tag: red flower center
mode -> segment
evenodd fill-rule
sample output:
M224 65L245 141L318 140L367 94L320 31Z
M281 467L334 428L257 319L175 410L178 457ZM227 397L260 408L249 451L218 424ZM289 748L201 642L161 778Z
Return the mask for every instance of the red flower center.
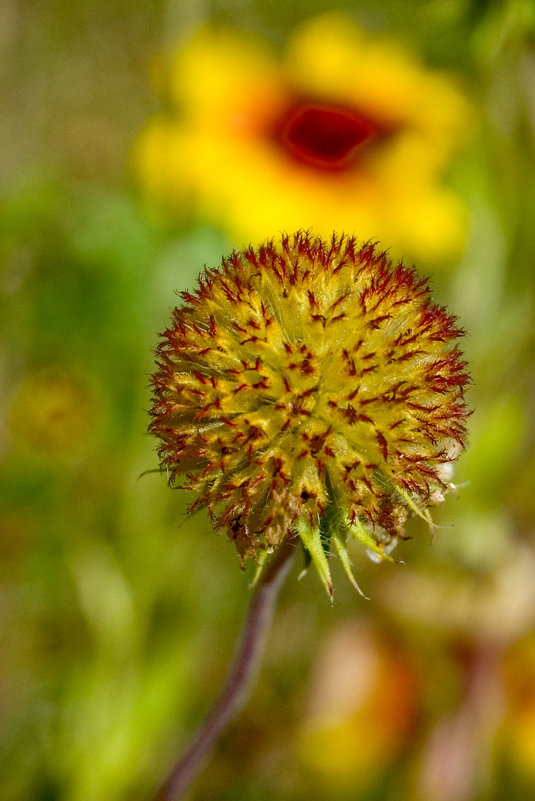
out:
M312 103L302 103L293 107L283 120L278 130L278 137L286 149L293 157L306 164L324 169L339 169L347 166L353 159L357 150L361 149L363 144L374 138L378 132L373 123L356 111L334 106L321 105Z

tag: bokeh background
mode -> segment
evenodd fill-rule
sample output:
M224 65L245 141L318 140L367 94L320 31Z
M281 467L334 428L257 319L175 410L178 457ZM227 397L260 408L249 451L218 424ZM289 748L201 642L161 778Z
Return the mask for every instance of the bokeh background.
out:
M4 0L0 6L0 79L3 108L0 130L0 379L0 642L1 798L5 801L133 801L149 797L217 693L225 674L250 592L231 544L212 533L206 515L187 516L185 493L170 490L158 471L154 444L146 433L153 349L180 291L192 286L199 269L262 234L262 226L320 226L333 218L362 237L378 236L431 277L435 297L455 311L467 333L463 343L474 379L469 449L461 456L432 547L425 526L413 521L398 555L406 565L373 565L357 547L352 560L369 602L356 595L335 564L336 601L331 609L316 575L291 576L283 590L262 673L247 707L224 736L190 796L195 801L344 800L523 801L535 794L535 224L535 6L528 0L363 0L336 4L298 0L110 1ZM360 87L379 131L379 150L365 150L354 169L297 157L264 121L278 103L321 94L323 105L347 107L353 88ZM342 50L355 60L341 82L329 65ZM316 15L335 10L349 15L336 32ZM362 31L359 42L342 33L354 24ZM298 39L311 24L316 38Z

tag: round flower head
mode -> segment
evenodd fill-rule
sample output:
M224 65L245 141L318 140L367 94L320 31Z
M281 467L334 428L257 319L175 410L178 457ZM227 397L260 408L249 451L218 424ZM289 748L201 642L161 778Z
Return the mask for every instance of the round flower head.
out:
M467 411L462 394L468 379L459 349L453 342L461 333L451 315L431 301L427 283L411 269L392 262L371 244L358 245L354 239L334 235L329 242L300 232L226 257L219 268L206 269L193 292L182 293L184 305L174 311L173 321L158 349L158 367L153 379L155 396L151 429L161 440L159 455L172 480L186 475L186 487L198 494L191 508L206 506L216 527L227 532L236 545L242 564L249 558L260 562L286 539L301 540L331 596L332 588L327 555L334 549L354 584L345 542L354 535L378 558L388 558L408 516L414 513L430 521L428 507L443 501L451 461L463 446Z

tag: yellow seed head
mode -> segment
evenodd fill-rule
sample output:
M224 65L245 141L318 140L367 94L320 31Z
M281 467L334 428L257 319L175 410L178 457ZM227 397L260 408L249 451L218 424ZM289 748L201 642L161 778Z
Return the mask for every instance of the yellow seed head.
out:
M443 499L448 466L464 444L466 409L462 391L469 380L455 339L462 334L451 315L431 301L427 283L411 269L392 262L371 244L358 245L354 239L335 235L328 242L300 232L224 258L220 267L205 270L194 293L183 292L184 305L174 311L173 321L159 345L150 430L160 438L160 458L172 481L184 474L187 488L197 493L192 508L206 506L216 527L226 531L236 545L242 564L248 559L260 560L288 538L300 538L316 565L329 594L333 594L327 557L335 549L352 579L345 542L354 535L379 557L387 557L402 532L407 515L415 513L428 519L428 508Z

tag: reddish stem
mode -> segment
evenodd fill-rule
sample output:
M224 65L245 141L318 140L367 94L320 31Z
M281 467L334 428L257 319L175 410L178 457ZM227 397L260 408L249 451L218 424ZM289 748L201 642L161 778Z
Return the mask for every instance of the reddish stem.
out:
M280 588L289 571L295 551L293 544L287 541L278 550L255 589L233 663L224 686L218 698L185 752L176 763L169 776L152 801L177 801L185 796L196 776L211 752L220 734L235 716L246 701L253 681L258 671Z

